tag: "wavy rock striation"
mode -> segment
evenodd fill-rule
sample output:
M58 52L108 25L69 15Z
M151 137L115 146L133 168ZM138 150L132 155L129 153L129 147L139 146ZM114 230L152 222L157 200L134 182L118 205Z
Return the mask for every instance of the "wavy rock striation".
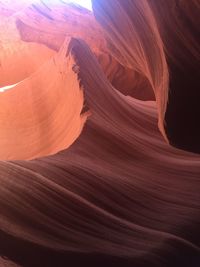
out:
M38 51L37 64L30 68L28 73L23 72L24 59L9 55L9 59L20 64L21 68L14 80L12 73L16 73L10 64L4 65L9 77L3 82L4 86L15 82L11 88L0 93L0 158L0 240L0 254L23 266L83 266L132 266L147 267L187 266L198 267L200 263L199 231L200 219L200 160L199 155L171 146L173 139L168 131L173 131L172 122L168 114L172 104L171 95L168 101L169 87L175 90L173 66L181 62L167 44L164 25L158 15L160 8L157 1L135 0L122 1L118 0L101 1L93 0L94 17L89 11L58 1L51 5L44 1L25 7L10 17L6 23L15 23L18 30L15 41L18 37L20 45L24 45L23 54L29 45ZM181 0L180 7L190 6L189 11L196 12L193 6Z

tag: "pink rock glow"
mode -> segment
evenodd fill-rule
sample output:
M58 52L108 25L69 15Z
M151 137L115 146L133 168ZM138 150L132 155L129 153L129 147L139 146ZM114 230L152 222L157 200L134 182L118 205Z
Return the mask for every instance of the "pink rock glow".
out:
M54 1L38 0L33 3L24 1L0 1L0 221L0 266L49 267L75 266L168 267L200 267L200 167L199 86L200 68L198 34L200 22L199 10L200 6L199 0L168 1L164 0L93 0L93 12L74 4L59 0Z

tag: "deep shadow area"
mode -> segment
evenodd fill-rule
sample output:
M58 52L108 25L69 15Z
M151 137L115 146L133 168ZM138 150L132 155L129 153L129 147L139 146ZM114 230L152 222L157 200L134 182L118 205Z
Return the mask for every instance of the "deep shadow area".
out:
M199 70L197 66L193 68L185 64L185 67L184 71L175 66L170 66L170 83L169 100L165 117L166 123L166 128L167 134L171 144L178 148L196 153L200 153L200 127L199 123L200 113L200 84L199 82L200 78L200 74Z
M191 248L179 244L173 240L169 240L159 249L152 252L152 254L147 255L143 258L137 259L128 259L100 254L94 254L74 253L54 251L11 236L1 231L0 232L0 255L11 260L16 263L24 267L81 267L83 266L94 267L156 267L162 266L163 267L199 267L200 261L200 257L199 253ZM160 255L165 260L161 262L159 261ZM173 246L174 251L170 251ZM159 255L158 259L155 255Z
M157 7L159 13L164 12L168 13L168 17L170 20L160 17L159 22L162 26L162 32L169 69L170 84L169 85L169 97L166 114L165 115L167 135L171 144L178 148L196 153L200 153L200 127L199 123L200 113L200 66L199 43L199 38L200 34L199 29L200 21L200 17L198 13L198 4L194 1L165 1L165 7L158 5L163 3L154 2L157 4L153 7Z

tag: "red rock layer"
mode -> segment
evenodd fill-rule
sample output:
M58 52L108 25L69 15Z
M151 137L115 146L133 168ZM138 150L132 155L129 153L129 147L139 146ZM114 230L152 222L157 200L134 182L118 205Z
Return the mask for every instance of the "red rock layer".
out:
M0 239L5 241L0 243L0 253L25 266L66 266L70 261L70 266L113 266L108 257L117 258L115 266L162 266L198 266L200 262L199 232L200 216L200 160L199 155L177 149L169 145L165 140L164 118L167 105L168 85L168 72L163 45L160 34L160 25L151 1L93 1L95 15L108 34L108 42L101 34L99 43L84 36L76 36L69 43L65 43L59 53L53 52L42 66L13 88L0 94L0 101L9 109L8 101L13 98L16 109L17 99L24 101L22 106L18 105L22 110L29 100L26 110L27 114L13 114L9 112L13 117L5 129L5 108L0 109L4 121L0 128L14 131L15 127L14 118L24 117L22 124L38 126L36 121L32 122L37 109L41 110L38 122L44 123L43 115L52 128L44 127L45 133L34 139L31 133L35 133L34 129L27 134L21 127L22 141L13 142L13 150L9 147L12 137L6 139L6 134L2 140L8 142L8 151L17 152L14 146L29 146L28 151L22 150L24 158L37 158L33 160L0 161ZM27 37L26 41L36 41L48 45L54 42L54 24L59 23L60 16L64 19L65 10L62 4L58 9L41 9L44 3L27 9L17 15L17 25L23 39ZM120 87L125 83L124 78L138 90L147 86L147 92L154 90L156 101L143 101L123 94L123 89L115 88L114 83ZM54 262L47 259L43 261L34 256L28 259L22 254L32 248L38 255L65 254L65 260ZM34 29L36 21L25 17L26 11L39 17L38 24L48 29L52 22L49 40L46 33L40 39L32 39L38 37L39 27ZM40 102L56 111L55 121L51 119L51 114ZM88 113L84 113L85 106L91 114L82 127ZM34 82L35 87L26 88L24 84ZM37 98L27 97L35 92L37 93ZM77 125L76 134L69 132ZM114 64L111 72L109 64L104 61ZM8 248L13 246L18 255ZM50 47L57 51L62 42L56 47ZM55 81L48 92L48 85ZM58 42L62 36L58 30ZM34 106L34 98L39 104ZM50 254L45 254L44 250L48 250ZM9 100L3 101L8 95ZM39 150L36 157L35 149ZM52 156L40 157L46 154Z

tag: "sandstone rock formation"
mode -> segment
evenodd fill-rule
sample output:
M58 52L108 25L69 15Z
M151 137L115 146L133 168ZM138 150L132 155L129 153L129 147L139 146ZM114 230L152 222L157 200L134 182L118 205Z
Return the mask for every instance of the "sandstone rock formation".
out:
M172 7L168 1L140 0L93 0L94 14L80 7L57 0L52 3L44 0L28 5L25 1L11 7L0 1L1 22L0 79L1 90L0 97L0 207L0 254L21 265L29 267L60 266L112 266L167 267L188 266L197 267L200 263L199 231L200 217L200 158L191 144L193 136L183 135L183 139L178 138L179 129L174 131L176 114L175 104L179 110L180 100L170 95L171 90L181 92L181 73L184 73L183 81L187 86L192 76L196 88L198 81L198 48L196 30L196 22L191 16L197 17L198 1L173 1ZM188 28L183 27L183 17L188 19ZM165 8L166 18L162 13L161 2ZM177 48L180 44L180 52L173 48L172 44ZM173 12L179 16L170 18ZM186 45L185 35L189 38ZM191 94L195 97L195 88Z

